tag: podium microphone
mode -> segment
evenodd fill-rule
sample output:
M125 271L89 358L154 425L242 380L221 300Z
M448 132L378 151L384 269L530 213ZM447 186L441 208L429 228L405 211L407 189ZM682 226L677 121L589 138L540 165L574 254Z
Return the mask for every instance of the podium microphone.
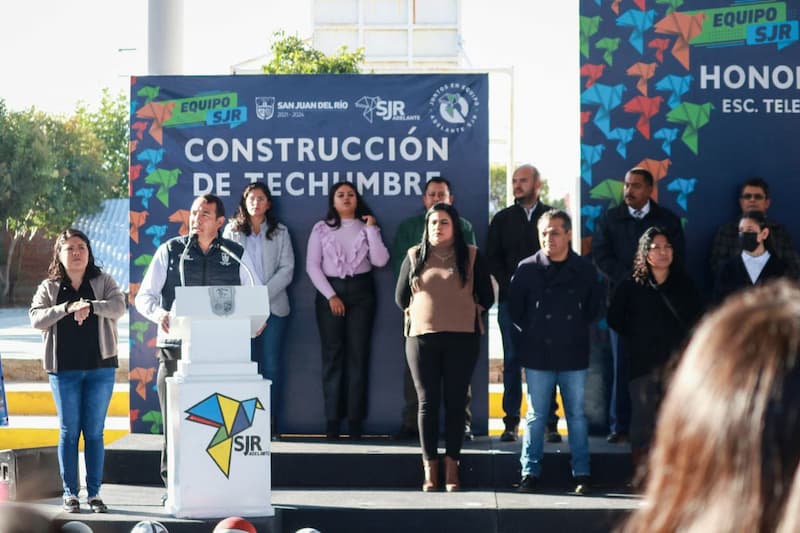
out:
M187 256L190 245L198 240L198 236L197 233L192 234L183 251L181 254L179 261L179 274L180 278L181 286L185 286L184 263L186 256Z
M229 255L243 267L248 275L252 286L256 285L254 276L250 269L242 262L241 258L224 245L221 242L219 245L221 250Z

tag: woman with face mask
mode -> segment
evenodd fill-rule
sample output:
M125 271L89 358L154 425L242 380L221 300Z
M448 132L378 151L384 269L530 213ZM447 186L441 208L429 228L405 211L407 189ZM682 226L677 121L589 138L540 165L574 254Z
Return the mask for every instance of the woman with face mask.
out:
M718 304L731 294L739 290L763 284L767 280L784 276L787 272L786 264L779 257L769 252L769 230L764 212L759 211L746 211L741 217L739 223L739 241L741 252L738 256L733 257L721 266L715 282L712 300Z

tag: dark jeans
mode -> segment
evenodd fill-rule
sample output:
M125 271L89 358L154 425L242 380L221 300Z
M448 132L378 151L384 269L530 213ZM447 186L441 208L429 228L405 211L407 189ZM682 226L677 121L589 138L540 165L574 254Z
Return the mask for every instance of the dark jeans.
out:
M404 405L402 413L402 424L404 428L412 429L416 429L418 424L418 404L416 388L407 360L405 361L404 368L404 377L403 381ZM470 408L471 398L471 385L467 389L467 393L465 411L465 425L471 425L471 412Z
M617 332L609 327L609 336L612 353L612 380L611 395L609 405L609 428L611 432L628 434L631 414L631 404L628 386L628 366L622 338Z
M479 333L467 333L442 332L410 337L406 338L406 357L416 388L419 403L418 414L418 425L423 456L426 460L438 458L439 420L439 409L443 393L445 414L445 443L446 455L454 459L459 459L464 437L466 395L479 354Z
M344 303L346 309L344 317L334 316L331 312L328 300L317 291L315 302L316 315L322 350L322 382L325 407L325 416L328 421L336 421L346 417L351 421L359 422L366 418L367 408L367 382L371 335L375 311L375 292L372 272L348 278L328 278L337 295Z
M165 486L167 486L167 467L168 463L167 450L167 389L166 378L171 377L177 371L178 361L181 355L181 348L159 348L159 364L157 376L157 392L161 409L163 434L163 438L160 467L160 475Z

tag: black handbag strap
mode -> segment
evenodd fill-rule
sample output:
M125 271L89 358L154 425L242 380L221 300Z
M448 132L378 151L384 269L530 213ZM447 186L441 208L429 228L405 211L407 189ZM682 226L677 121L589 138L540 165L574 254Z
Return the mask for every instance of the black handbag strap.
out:
M685 321L681 317L677 310L666 295L661 291L656 283L651 279L649 281L651 286L659 295L664 303L682 327L686 328L687 326Z

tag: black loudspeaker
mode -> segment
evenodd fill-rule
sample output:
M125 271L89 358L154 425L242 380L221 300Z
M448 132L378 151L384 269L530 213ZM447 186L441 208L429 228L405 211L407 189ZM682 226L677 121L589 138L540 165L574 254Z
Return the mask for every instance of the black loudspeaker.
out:
M0 491L6 492L8 500L15 501L21 501L47 498L61 495L63 490L56 447L39 447L35 448L0 450Z

